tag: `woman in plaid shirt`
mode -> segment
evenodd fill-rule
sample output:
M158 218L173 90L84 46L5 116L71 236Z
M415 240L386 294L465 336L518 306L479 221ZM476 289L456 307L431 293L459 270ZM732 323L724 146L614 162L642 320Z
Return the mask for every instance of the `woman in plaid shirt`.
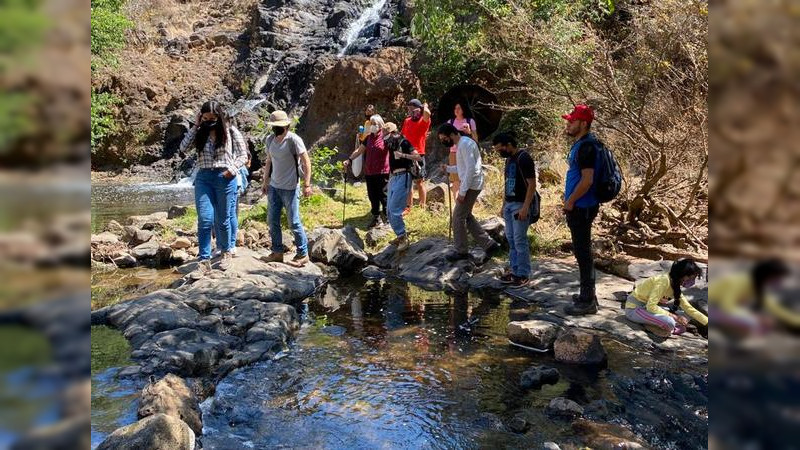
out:
M231 250L231 238L230 211L235 207L237 186L236 175L241 167L247 162L248 156L247 144L239 130L232 126L222 105L215 101L208 101L202 105L195 124L188 132L180 144L180 152L184 153L193 142L197 152L196 167L199 169L194 183L195 191L195 203L198 215L199 269L203 272L210 270L212 226L216 228L217 247L223 254L218 268L225 270L230 267L232 255Z

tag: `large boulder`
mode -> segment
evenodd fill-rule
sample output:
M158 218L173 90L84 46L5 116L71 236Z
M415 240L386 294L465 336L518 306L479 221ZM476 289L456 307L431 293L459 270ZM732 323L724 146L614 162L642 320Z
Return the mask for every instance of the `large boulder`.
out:
M164 414L156 414L138 421L130 425L117 429L98 446L96 450L150 450L154 449L185 450L195 450L195 434L187 424L178 418Z
M316 229L309 234L309 253L312 260L337 267L341 273L352 273L360 269L368 260L368 256L363 249L363 243L351 226L340 230L322 228Z
M442 238L427 238L411 244L409 248L398 255L396 246L390 245L374 256L373 261L375 265L382 269L389 269L394 271L397 277L431 290L442 290L446 288L465 287L469 278L469 273L474 267L472 262L463 260L455 263L447 260L447 255L454 250L449 241Z
M549 349L553 344L560 328L558 324L552 322L541 320L530 320L526 321L520 321L510 322L507 327L507 334L510 340L516 343L540 349Z
M173 374L168 374L156 382L151 382L142 390L137 415L139 419L162 413L183 420L197 435L202 434L202 416L197 399L184 380Z
M588 365L601 365L607 363L607 355L605 350L599 337L593 334L583 331L575 329L569 329L559 335L554 344L554 355L556 360L564 363Z
M421 91L420 81L411 68L413 52L405 48L391 47L378 50L370 56L350 56L334 59L315 83L312 97L304 114L300 131L309 147L320 145L339 148L343 154L350 152L353 146L354 126L363 122L362 107L355 108L342 108L342 105L361 105L374 104L379 112L388 120L398 122L390 113L405 110L405 100L418 97Z
M480 222L481 227L497 242L503 245L507 242L505 234L505 221L500 217L496 216L492 216Z

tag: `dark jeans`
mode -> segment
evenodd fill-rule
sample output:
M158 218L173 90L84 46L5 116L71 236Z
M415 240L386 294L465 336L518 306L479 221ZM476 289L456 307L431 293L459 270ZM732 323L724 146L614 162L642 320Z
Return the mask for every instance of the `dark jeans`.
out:
M584 301L590 301L594 299L595 295L595 273L593 261L591 230L592 224L599 210L599 205L586 208L574 207L572 211L566 213L566 220L572 236L573 251L579 266L580 276L580 298Z
M389 174L381 174L377 175L366 175L365 179L367 187L368 197L371 204L371 212L373 216L378 216L382 210L385 215L387 212L387 198L386 189L389 177Z

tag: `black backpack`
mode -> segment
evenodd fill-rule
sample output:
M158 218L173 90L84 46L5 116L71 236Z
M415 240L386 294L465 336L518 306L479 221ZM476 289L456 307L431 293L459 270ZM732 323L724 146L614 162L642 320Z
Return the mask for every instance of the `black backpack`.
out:
M596 159L593 185L595 196L599 203L606 203L611 201L618 196L621 189L623 177L620 168L611 151L605 146L603 142L590 136L589 140L595 145L596 153Z

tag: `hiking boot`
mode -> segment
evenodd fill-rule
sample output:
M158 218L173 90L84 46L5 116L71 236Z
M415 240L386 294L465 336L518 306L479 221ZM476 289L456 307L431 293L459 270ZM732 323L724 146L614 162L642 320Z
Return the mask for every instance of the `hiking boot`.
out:
M376 216L378 215L374 216L371 222L369 223L368 228L373 228L378 226L382 223L381 222L380 216Z
M509 284L514 282L515 276L510 272L505 272L500 278L499 276L499 281L504 284Z
M519 287L526 286L529 282L531 280L527 279L529 278L512 275L512 281L508 284L512 287Z
M572 298L573 303L577 303L581 301L581 298L579 294L573 294L571 298Z
M397 251L400 252L404 251L409 248L410 243L407 237L407 235L403 235L399 237L393 242L397 247Z
M232 260L233 256L231 252L224 252L220 261L218 265L218 268L223 271L226 271L231 268L232 264Z
M598 303L595 297L592 301L579 301L572 305L566 307L564 310L566 314L574 316L590 315L598 313Z
M294 265L298 267L302 267L310 261L308 254L297 254L292 258L291 262L293 266Z
M260 256L259 260L266 263L274 262L278 262L283 263L284 261L284 253L272 252L270 255L266 256Z

